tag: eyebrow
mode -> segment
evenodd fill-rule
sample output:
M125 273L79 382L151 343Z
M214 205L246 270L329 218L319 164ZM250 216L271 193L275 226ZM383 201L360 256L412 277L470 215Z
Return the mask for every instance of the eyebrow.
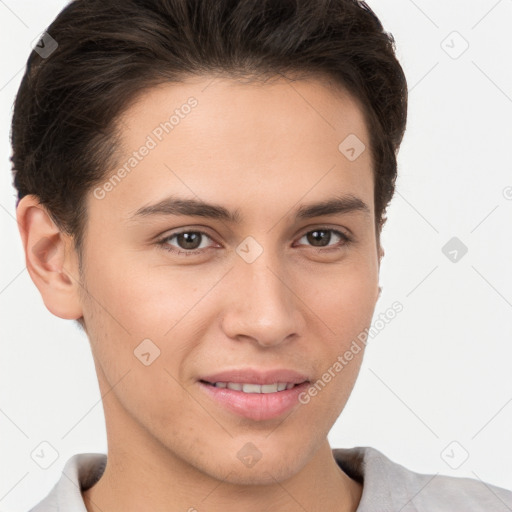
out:
M220 205L206 202L195 199L181 198L174 196L170 196L154 204L143 206L130 216L129 220L137 220L145 217L178 215L195 216L224 221L237 224L244 220L239 209L231 211ZM301 205L295 212L295 218L299 220L322 216L355 212L361 212L369 216L371 212L367 204L359 198L351 194L337 196L318 202Z

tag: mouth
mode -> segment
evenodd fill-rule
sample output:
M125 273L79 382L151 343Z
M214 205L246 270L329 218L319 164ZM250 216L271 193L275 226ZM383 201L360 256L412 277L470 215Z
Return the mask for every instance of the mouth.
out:
M225 369L209 375L202 375L198 381L200 388L212 402L215 407L220 407L224 411L255 421L260 421L276 419L300 405L299 396L310 386L310 375L288 368L281 368L267 369L251 367L239 367L230 369Z
M295 387L308 382L307 380L299 383L287 382L281 382L270 384L259 384L235 382L209 382L205 380L200 380L200 382L213 387L232 390L250 394L264 394L277 393L292 389Z

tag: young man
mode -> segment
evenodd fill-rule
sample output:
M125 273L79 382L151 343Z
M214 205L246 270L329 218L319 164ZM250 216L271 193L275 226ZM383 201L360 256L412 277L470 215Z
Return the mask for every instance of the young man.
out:
M14 180L19 196L17 215L29 272L51 314L78 321L89 339L103 399L109 454L78 454L68 460L62 476L48 496L32 510L77 512L279 510L284 511L498 511L512 507L512 493L474 480L418 474L401 467L373 448L331 449L326 436L348 400L362 361L364 344L350 359L340 359L370 324L379 292L380 234L396 176L396 154L406 126L406 80L394 54L393 41L365 3L352 0L230 0L74 0L60 13L31 55L16 101L12 129Z

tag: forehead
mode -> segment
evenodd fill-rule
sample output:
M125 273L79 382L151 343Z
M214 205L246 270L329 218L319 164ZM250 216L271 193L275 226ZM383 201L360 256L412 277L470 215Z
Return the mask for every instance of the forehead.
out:
M146 203L157 201L172 193L238 207L267 199L277 209L279 204L291 206L307 194L310 201L334 191L366 196L366 202L372 207L373 180L370 152L360 148L369 149L369 136L362 111L357 101L342 89L322 80L307 79L292 81L282 78L264 82L242 82L223 77L204 76L191 78L179 83L166 83L142 92L119 119L121 149L117 167L105 177L116 177L99 207L123 220ZM346 139L362 153L355 159L347 158L344 145Z
M163 125L170 122L170 130L175 133L193 130L198 140L216 142L251 134L254 142L269 142L274 140L275 135L303 135L313 141L318 138L323 139L328 132L335 142L347 129L351 129L362 139L367 139L367 129L360 103L351 94L328 78L323 76L313 79L290 80L283 77L274 77L270 80L241 81L221 76L195 76L180 82L164 83L139 93L118 120L123 132L122 141L128 150L140 140L140 135L153 133L157 139L170 133ZM293 140L287 136L286 144L293 148ZM172 144L172 137L167 137L166 144ZM293 125L296 129L289 131Z

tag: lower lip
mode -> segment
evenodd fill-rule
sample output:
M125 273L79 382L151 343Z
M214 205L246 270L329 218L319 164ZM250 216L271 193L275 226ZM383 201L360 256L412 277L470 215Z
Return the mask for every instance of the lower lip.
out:
M298 396L309 387L309 381L295 386L292 389L280 391L273 393L246 393L226 388L220 388L207 384L203 382L199 382L202 389L211 397L230 411L236 414L252 420L258 421L274 419L279 417L299 403Z

